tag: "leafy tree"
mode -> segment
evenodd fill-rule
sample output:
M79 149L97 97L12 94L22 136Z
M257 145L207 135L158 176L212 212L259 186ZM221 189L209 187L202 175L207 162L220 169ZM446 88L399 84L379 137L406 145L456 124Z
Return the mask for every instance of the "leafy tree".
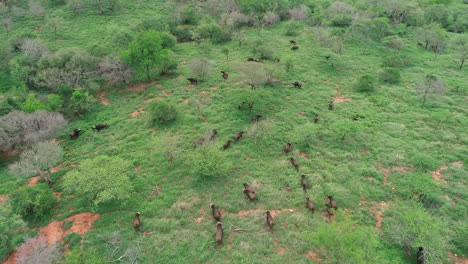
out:
M392 84L398 83L400 81L401 77L401 72L398 68L388 67L386 68L384 68L382 72L380 74L380 79L384 82Z
M25 151L20 154L20 160L10 166L10 170L20 175L30 175L36 173L44 180L51 185L52 182L50 178L50 169L62 161L63 151L59 144L55 142L51 141L44 141L34 145L33 145L31 149Z
M335 1L327 8L326 12L327 16L331 22L333 26L346 26L350 24L351 24L352 19L355 12L355 9L351 6L344 2L340 1Z
M14 250L12 248L12 243L13 239L21 229L25 227L25 223L21 220L20 216L13 213L4 206L0 205L0 257L10 253Z
M452 41L452 45L456 52L460 60L459 70L461 70L463 68L465 61L468 57L468 36L465 34L463 34L458 36Z
M386 219L383 223L383 229L386 237L391 241L405 249L407 255L410 256L412 252L416 252L417 247L422 246L426 252L426 261L429 263L444 263L446 259L446 255L448 244L448 235L445 224L441 220L426 212L416 204L399 204L389 208Z
M221 38L222 33L222 29L218 24L214 23L209 23L211 24L203 24L197 27L196 32L201 39L204 39L209 40L213 42L215 41L219 41Z
M447 27L449 14L448 9L444 6L446 5L439 4L435 4L437 5L431 5L427 7L424 11L424 15L426 22L431 23L437 23L441 25L443 27Z
M58 112L61 111L64 103L64 101L60 95L54 94L51 94L47 95L47 106L49 110Z
M54 136L57 130L61 128L67 123L61 114L53 112L52 113L41 110L30 114L19 111L14 111L4 116L0 117L0 151L9 151L13 149L20 149L25 148L50 138Z
M81 166L76 168L72 171L67 173L64 177L63 182L64 189L68 192L88 198L96 205L113 200L119 200L121 201L129 198L133 188L129 178L126 173L130 163L118 157L98 156L96 158L85 160L81 163Z
M443 93L445 85L443 81L432 75L427 75L424 79L424 80L421 84L417 86L417 88L420 92L422 95L422 101L421 108L424 108L424 106L428 98L434 96L434 95Z
M90 111L93 107L96 101L96 100L90 93L85 91L81 88L79 88L74 90L70 99L70 104L69 102L68 108L74 113L80 115L84 114L85 112Z
M163 42L161 36L161 34L153 30L150 30L137 36L136 40L130 43L128 50L124 51L123 55L127 62L135 67L143 67L146 73L147 80L151 80L151 69L155 66L159 65L161 60L161 55L168 55L163 48Z
M359 79L356 86L356 90L360 92L371 92L375 90L375 79L373 76L369 75L364 75L359 78Z
M199 147L196 152L191 152L186 160L191 169L191 175L202 181L207 180L214 179L228 175L232 168L232 161L228 158L226 156L225 152L221 150L218 146L206 146Z
M446 46L446 32L439 24L435 23L431 23L423 26L415 31L416 37L419 43L424 46L425 49L431 50L435 52L441 52Z
M51 215L50 213L57 201L57 199L50 188L49 188L44 184L37 184L36 186L30 187L28 186L22 187L11 194L8 201L11 206L13 212L21 216L25 221L33 220L37 220L47 215Z
M173 50L165 49L161 52L160 61L158 67L160 74L167 74L176 69L177 69L177 65L178 63L176 59L175 58Z
M21 105L21 110L28 113L32 113L39 110L50 110L43 102L36 98L36 94L32 93L31 92L28 96L27 100Z
M177 112L176 107L172 104L162 101L156 100L158 101L153 101L149 108L152 114L152 118L153 122L164 123L171 122L169 121L174 121L177 117Z

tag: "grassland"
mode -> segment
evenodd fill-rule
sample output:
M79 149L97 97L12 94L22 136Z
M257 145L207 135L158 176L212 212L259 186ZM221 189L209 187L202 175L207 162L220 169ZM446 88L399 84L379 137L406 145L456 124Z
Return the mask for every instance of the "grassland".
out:
M394 52L373 41L366 50L359 41L346 41L343 54L333 54L336 64L333 68L324 57L332 53L318 44L309 25L301 23L298 37L285 36L286 24L281 22L265 29L246 28L246 44L240 47L236 41L210 44L209 51L194 42L178 43L174 49L180 64L175 74L157 79L144 90L140 79L126 88L102 87L110 104L98 104L93 111L78 118L69 120L67 131L106 122L111 127L98 133L89 131L73 142L65 133L59 138L66 153L62 169L53 174L55 192L62 192L61 179L73 165L100 155L117 156L132 163L128 173L135 191L129 200L94 206L85 198L63 193L51 219L60 221L79 213L90 212L100 215L82 241L70 247L65 263L104 263L113 255L102 238L119 230L121 239L116 259L129 247L140 250L139 263L413 263L415 257L406 257L403 247L392 240L393 220L408 217L422 222L407 221L419 235L411 251L420 245L445 253L445 263L451 262L447 250L462 257L468 255L466 239L468 219L466 106L468 76L466 67L459 72L452 50L437 55L416 45L411 30L395 26L394 31L400 31L405 44L399 54L409 63L402 68L402 80L397 84L390 85L379 82L373 93L358 93L354 87L359 77L365 74L379 76L384 60ZM88 12L77 17L65 11L65 24L56 36L39 28L43 21L24 20L16 23L14 34L33 32L51 48L80 47L87 49L96 46L108 47L113 28L132 27L144 17L167 13L174 4L154 1L123 2L121 10L104 17ZM192 141L207 135L211 129L217 129L220 135L201 149L220 149L223 143L239 131L247 131L242 140L223 152L221 157L231 165L227 174L211 179L201 179L193 175L193 165L201 148L193 148ZM274 70L276 83L251 91L235 68L252 55L251 46L259 39L273 49L282 62L262 62ZM168 125L154 125L150 119L151 113L142 111L155 99L177 104L178 119ZM420 108L422 97L416 88L427 74L437 75L446 82L446 91ZM187 84L186 78L192 76L186 62L196 57L208 57L213 63L213 68L206 80L195 86ZM6 169L12 159L1 159L0 194L4 195L27 183L25 179L19 180ZM209 206L211 202L216 203L223 212L224 246L216 247L214 237L216 230ZM325 197L332 193L340 207L331 221L325 215ZM244 181L253 185L259 199L256 203L248 201L242 191ZM236 109L245 97L257 98L252 114ZM276 226L272 232L265 225L265 210L282 210L275 214ZM141 232L133 231L132 220L135 211L141 212ZM305 195L300 185L300 173L306 173L310 186ZM305 196L315 202L317 209L313 214L305 208ZM294 151L286 156L282 151L286 142L292 142ZM284 59L289 57L295 66L286 74ZM291 51L290 38L297 40L300 50ZM294 156L300 165L299 172L288 162ZM263 114L261 121L252 124L250 115ZM230 72L228 81L221 78L221 69ZM171 165L165 153L170 150L175 158ZM293 88L292 81L302 81L302 89ZM335 100L335 110L328 110L329 100ZM230 49L228 63L222 48ZM52 14L60 9L50 6L46 9ZM320 118L317 124L312 121L316 112ZM1 78L0 83L7 83L7 77ZM75 262L80 256L85 262Z

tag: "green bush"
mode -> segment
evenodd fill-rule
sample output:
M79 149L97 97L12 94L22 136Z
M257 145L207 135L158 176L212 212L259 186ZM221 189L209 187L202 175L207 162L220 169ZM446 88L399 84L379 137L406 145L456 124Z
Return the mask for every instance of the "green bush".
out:
M364 75L360 77L355 87L357 91L362 92L371 92L375 90L375 78L372 76L368 75Z
M227 158L225 153L220 148L212 146L204 146L197 149L197 151L192 153L186 160L191 168L191 172L194 177L199 180L206 180L218 178L222 176L226 176L230 171L232 167L232 162Z
M380 75L380 79L384 82L392 84L398 83L400 80L401 76L401 72L400 70L396 68L388 67L389 68L384 68Z
M158 100L151 103L150 109L152 116L152 121L155 122L162 123L166 123L172 121L174 121L177 117L177 112L176 108L173 104Z
M222 36L222 29L218 24L214 23L209 23L211 24L203 24L198 27L197 26L196 33L201 37L199 38L206 39L212 41L220 41Z
M82 238L80 235L74 232L71 233L65 236L64 240L66 244L68 244L70 249L72 249L77 245L79 244Z
M258 43L254 44L254 46L252 52L258 57L263 60L270 60L274 59L275 55L275 51L271 48L267 47L263 45L258 45Z
M60 95L54 94L50 94L46 97L48 102L47 106L50 111L54 111L58 112L62 111L62 109L64 101Z
M192 40L192 35L189 29L185 27L181 28L177 27L171 30L171 33L176 37L178 42L188 42Z
M395 54L387 57L384 59L383 66L388 67L399 68L404 66L407 65L407 61L406 61L399 55Z
M32 93L30 94L29 94L27 99L21 106L21 110L28 113L32 113L39 110L49 110L49 106L48 108L43 102L36 98L36 94Z
M21 216L25 220L30 221L34 221L50 216L51 211L57 201L57 199L52 192L52 190L45 184L39 184L32 187L22 187L13 193L8 200L12 208L13 212Z
M198 10L192 6L186 6L182 12L180 14L180 19L179 23L184 24L189 24L196 25L200 19L200 16Z
M162 41L162 45L161 45L163 49L170 49L174 47L176 43L176 37L169 33L163 32L159 34L161 35L160 36Z
M7 98L1 97L0 98L0 116L5 115L14 110L14 108L10 103Z

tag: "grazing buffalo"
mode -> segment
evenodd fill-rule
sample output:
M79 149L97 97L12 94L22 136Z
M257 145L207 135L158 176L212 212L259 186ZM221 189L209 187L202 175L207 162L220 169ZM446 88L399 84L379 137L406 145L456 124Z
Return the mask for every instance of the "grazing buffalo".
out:
M110 126L106 123L102 123L97 125L96 125L90 128L94 129L92 130L97 130L98 132L103 129L106 129Z
M214 129L213 129L210 134L210 140L212 140L218 135L218 131Z
M215 204L212 203L210 206L212 209L212 214L214 218L218 221L221 221L221 213L217 207L216 208Z
M250 57L246 60L249 62L261 62L259 60L252 57Z
M74 139L78 138L83 131L80 129L75 129L68 135L70 135L70 139Z
M223 232L222 223L218 221L216 225L217 229L216 238L215 237L217 245L222 245L223 243Z
M333 110L334 108L334 103L332 99L330 102L329 100L328 106L329 110Z
M224 71L221 71L223 79L226 79L224 80L228 79L228 73Z
M291 40L288 42L294 45L296 45L297 44L295 40Z
M292 144L289 142L288 142L285 147L284 150L284 151L286 154L290 152L292 148Z
M314 123L318 123L319 118L318 114L315 114L314 117Z
M299 46L294 45L294 46L290 49L294 51L299 49Z
M205 138L200 138L196 139L193 143L194 147L198 147L202 145L203 145L204 141L205 143Z
M273 227L275 224L273 217L270 212L271 211L266 211L266 219L267 225L271 228L269 229L273 228Z
M291 164L292 164L298 172L299 169L299 165L297 161L292 157L290 159Z
M230 140L227 141L227 142L223 144L223 150L225 150L230 147L232 141Z
M186 79L191 82L190 83L193 85L197 85L198 84L198 80L195 78L190 78Z
M251 119L252 122L256 122L263 116L261 115L254 115L256 116L252 116Z
M313 212L314 212L315 208L315 206L313 202L309 200L311 199L308 197L306 197L306 207Z
M301 88L302 87L302 83L300 82L294 81L296 82L291 83L293 84L295 88Z
M425 254L424 249L423 247L419 247L419 249L417 253L417 264L425 264Z
M308 183L304 173L302 173L301 176L301 184L303 188L304 192L306 192L307 191Z
M255 192L248 191L247 189L243 189L243 191L246 195L249 200L254 201L256 200L256 196Z
M245 132L243 131L240 132L236 134L235 133L234 140L236 143L241 137L242 139L242 137Z
M140 214L141 216L140 212L136 212L135 215L133 222L133 226L136 231L139 231L140 225Z
M331 195L327 195L326 197L329 201L329 207L334 208L336 210L338 209L336 200L334 200L334 199Z

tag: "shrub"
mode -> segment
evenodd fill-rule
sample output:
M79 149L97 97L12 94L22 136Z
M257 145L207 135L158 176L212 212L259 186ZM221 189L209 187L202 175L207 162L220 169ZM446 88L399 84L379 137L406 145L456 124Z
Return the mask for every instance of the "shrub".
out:
M1 99L0 97L0 116L5 115L9 113L14 110L14 108L10 103L7 98L2 97Z
M263 45L256 43L253 48L253 53L261 59L264 60L270 60L274 59L275 55L275 51L273 49Z
M371 92L375 90L375 78L372 76L368 75L364 75L360 77L356 85L356 90L360 92Z
M36 186L30 187L22 187L13 193L8 200L12 208L13 212L21 216L23 219L28 221L41 219L45 216L49 216L52 209L57 201L57 199L52 192L52 190L45 184L37 184Z
M77 88L73 93L70 99L69 109L75 114L81 115L91 110L95 103L96 99L87 92L82 89L83 88Z
M174 47L176 43L176 38L172 34L164 32L160 33L160 34L162 42L162 45L161 45L163 49L170 49Z
M285 35L288 36L295 36L299 35L299 33L300 25L294 21L291 20L286 23L286 30Z
M49 110L49 109L43 102L36 98L36 94L32 93L31 92L28 96L27 100L21 105L21 110L25 111L23 112L31 113L35 112L39 110Z
M192 40L192 35L189 29L185 27L181 28L177 27L171 30L171 33L176 37L178 42L187 42Z
M179 23L184 24L189 24L196 25L200 19L200 16L198 10L192 6L186 6L184 10L179 14Z
M48 96L47 94L47 99L48 103L47 106L49 110L57 112L62 111L62 109L64 101L60 95L54 94L49 94Z
M395 36L389 36L391 37L386 37L383 41L384 45L388 47L397 51L401 51L400 50L404 45L404 43L399 37Z
M206 58L196 58L189 61L188 65L191 71L195 76L201 80L205 80L204 79L208 72L210 72L211 68L212 62ZM208 48L211 48L211 45L207 45Z
M67 245L68 243L69 248L71 249L80 243L82 238L81 237L80 235L74 232L71 233L65 236L64 240Z
M388 67L399 68L404 66L408 63L406 61L401 58L402 57L396 54L397 55L392 55L385 58L383 64L383 66Z
M162 101L157 100L153 102L150 107L150 111L152 112L152 121L155 122L161 123L165 123L176 120L177 116L177 112L176 107L172 104Z
M187 162L188 162L191 168L191 172L193 176L200 180L205 180L214 179L222 176L226 176L232 168L232 162L228 159L223 151L217 147L211 146L205 146L198 148L196 152L193 152L191 156L187 158Z
M401 75L400 70L396 68L394 68L388 67L383 70L380 75L380 79L384 82L392 84L398 83L400 81Z
M222 30L222 29L218 24L214 23L209 23L211 24L203 24L198 27L197 26L196 32L199 36L199 37L203 39L207 39L211 41L217 41L221 40Z

